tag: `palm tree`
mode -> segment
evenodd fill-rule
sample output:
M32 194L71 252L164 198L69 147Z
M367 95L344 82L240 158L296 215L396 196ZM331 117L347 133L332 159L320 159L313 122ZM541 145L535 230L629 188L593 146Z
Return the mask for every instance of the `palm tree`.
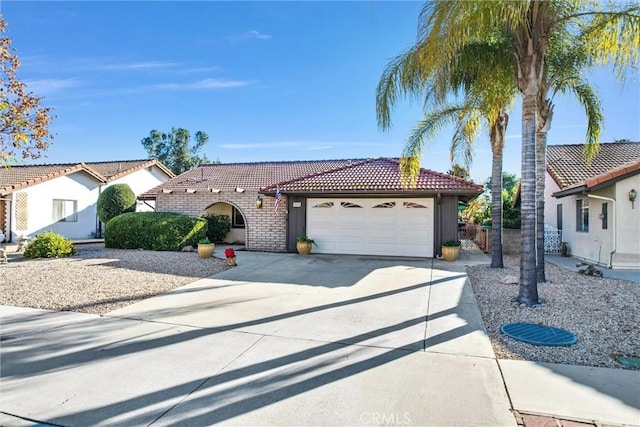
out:
M386 67L377 89L377 102L378 122L383 129L390 127L390 111L397 98L397 93L418 95L426 89L425 105L432 108L415 127L409 136L403 151L401 166L409 186L418 173L419 163L425 140L436 136L444 125L453 124L455 129L451 144L451 161L461 159L467 169L472 161L473 145L483 118L487 123L492 149L492 179L496 184L492 191L492 268L503 268L502 245L502 159L508 116L506 112L510 107L515 96L514 69L508 53L507 40L496 32L485 39L469 43L458 51L449 63L423 62L429 56L420 42L403 54L397 57ZM446 97L451 92L455 93L464 92L464 101L459 104L446 104Z
M602 123L604 119L599 98L593 89L584 78L582 71L590 66L590 58L582 47L570 38L570 34L554 37L548 51L546 62L547 65L542 83L538 101L538 127L536 135L536 221L537 283L546 283L545 266L544 235L544 226L545 222L544 211L545 200L546 148L547 134L551 127L554 106L553 99L558 92L564 93L571 92L584 108L587 121L585 155L589 161L597 152Z
M633 3L626 5L613 5L604 10L596 1L580 0L569 2L558 0L497 0L491 1L473 0L453 1L435 0L426 4L421 13L420 22L423 50L429 53L428 60L448 64L460 50L469 43L487 38L498 29L509 34L516 65L516 83L522 97L522 158L521 189L522 235L520 269L520 285L517 301L527 306L538 304L536 257L536 161L535 141L538 129L537 108L546 66L545 61L551 39L560 34L557 28L565 28L577 39L594 63L612 63L617 76L623 76L627 65L637 63L640 43L640 5Z

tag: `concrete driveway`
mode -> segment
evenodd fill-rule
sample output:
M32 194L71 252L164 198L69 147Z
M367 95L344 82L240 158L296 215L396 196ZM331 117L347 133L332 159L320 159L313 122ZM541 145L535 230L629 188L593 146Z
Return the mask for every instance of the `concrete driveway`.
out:
M277 254L238 252L238 267L173 291L101 316L4 307L0 311L4 341L2 345L2 387L0 411L22 417L66 426L107 425L170 425L203 426L219 423L227 425L339 425L516 426L505 388L463 267L472 259L451 263L435 260L405 260L342 256ZM477 261L488 262L483 254Z

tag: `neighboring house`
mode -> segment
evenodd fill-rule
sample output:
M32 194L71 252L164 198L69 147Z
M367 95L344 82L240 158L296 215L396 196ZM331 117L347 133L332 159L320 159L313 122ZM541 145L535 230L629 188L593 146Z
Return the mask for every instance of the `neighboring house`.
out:
M97 218L96 204L101 191L109 185L122 183L128 184L136 195L156 186L175 176L166 166L154 159L88 163L0 167L0 228L4 231L7 241L16 241L22 236L32 237L44 231L51 230L72 239L84 239L99 236L101 225ZM154 206L141 204L137 210L152 210Z
M636 195L640 190L640 143L636 142L601 143L598 155L588 164L585 159L584 145L551 145L547 147L546 167L545 222L549 225L562 231L562 240L567 242L572 256L613 268L640 268L640 200L635 200Z
M141 200L154 200L158 211L178 212L195 216L210 213L222 213L232 217L233 230L224 240L245 243L247 250L295 252L295 238L306 234L318 243L313 249L315 253L357 254L432 257L440 253L441 241L457 239L457 215L459 202L465 203L483 192L483 186L445 174L422 169L415 185L409 188L402 185L398 159L377 158L372 159L250 163L201 165L143 194ZM279 188L281 196L276 215L276 193Z

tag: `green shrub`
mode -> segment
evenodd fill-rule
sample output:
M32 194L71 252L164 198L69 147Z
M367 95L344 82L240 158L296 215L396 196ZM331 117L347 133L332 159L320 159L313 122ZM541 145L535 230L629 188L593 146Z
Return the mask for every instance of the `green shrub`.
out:
M97 210L100 221L106 224L113 218L121 214L129 212L135 212L136 204L136 196L127 184L114 184L104 189L99 196L97 203Z
M228 215L222 215L213 214L202 217L208 222L208 227L207 236L211 242L220 242L224 240L224 238L231 228L231 221Z
M28 258L43 258L66 257L73 255L75 253L75 249L74 245L71 241L64 237L51 231L47 231L35 237L24 249L24 256Z
M110 248L178 251L187 245L195 246L199 240L206 237L207 223L204 219L174 213L154 212L142 212L138 213L125 213L114 218L105 225L105 246Z

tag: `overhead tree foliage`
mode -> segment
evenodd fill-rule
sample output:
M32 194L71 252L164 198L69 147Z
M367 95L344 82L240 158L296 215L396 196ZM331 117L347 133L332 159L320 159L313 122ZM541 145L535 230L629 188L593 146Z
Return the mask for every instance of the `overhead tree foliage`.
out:
M502 188L500 196L502 203L502 224L504 228L516 229L520 229L520 212L519 208L514 207L514 200L518 190L519 180L516 175L506 172L502 172ZM492 177L490 177L484 182L485 192L490 193L493 198L493 193ZM485 225L492 225L492 215L487 213L486 220L481 222ZM489 206L487 210L491 211L491 206Z
M17 55L11 45L12 41L6 33L7 24L2 15L0 15L0 136L0 167L18 159L39 158L48 148L53 136L49 131L49 127L52 121L51 109L40 105L42 98L36 96L27 90L26 84L18 80L17 73L21 63Z
M540 96L545 95L543 82L547 71L550 48L556 38L567 37L589 57L588 65L613 64L615 75L622 79L628 66L637 65L640 43L640 5L636 2L602 4L596 1L580 0L569 2L562 0L462 0L454 1L434 0L425 4L420 19L420 56L415 57L423 64L435 63L431 69L452 63L465 47L480 40L486 40L498 31L505 35L515 66L515 80L522 99L522 179L521 183L522 229L522 242L520 266L520 285L517 301L527 306L538 304L536 252L536 137L540 129ZM413 85L411 74L400 74L400 81L408 87L411 93L423 83L425 78ZM393 91L390 96L392 105L397 96Z
M201 131L196 132L194 136L195 142L191 147L191 136L189 130L182 128L172 128L170 133L163 133L157 130L152 130L149 136L144 138L141 142L149 156L153 157L159 160L168 167L176 174L180 174L201 164L206 164L210 162L206 155L200 153L209 138L205 132Z
M499 181L502 171L502 161L505 136L508 123L508 113L517 91L515 83L515 67L509 51L509 40L499 30L461 46L450 58L444 57L433 60L425 39L421 39L411 48L391 61L384 71L377 90L377 106L378 122L383 129L390 127L390 111L399 94L419 95L425 92L425 115L412 130L403 151L402 167L404 173L412 178L416 176L425 138L434 138L445 125L452 124L455 128L451 143L451 161L459 159L469 168L472 161L474 141L484 122L488 130L492 151L492 173ZM502 243L502 203L499 190L492 200L494 230L492 234L491 267L503 268ZM454 104L449 102L450 94L458 95L459 91L464 93L464 101Z
M447 174L468 180L470 177L469 169L457 163L453 163L449 171L447 171Z

